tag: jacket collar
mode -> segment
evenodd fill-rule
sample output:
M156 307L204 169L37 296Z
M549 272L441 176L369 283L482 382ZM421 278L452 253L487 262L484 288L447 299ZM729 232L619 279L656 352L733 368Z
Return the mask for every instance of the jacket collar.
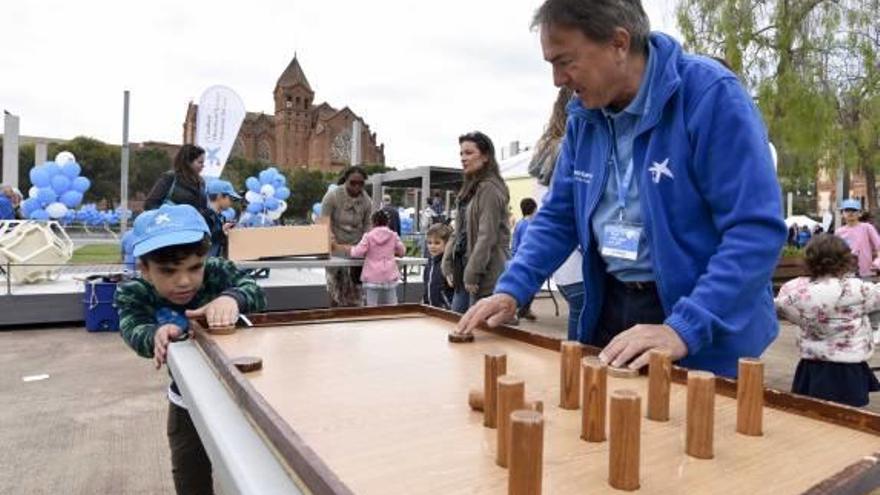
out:
M663 33L657 32L652 32L649 38L650 48L655 57L652 73L647 79L650 87L642 118L637 129L638 134L656 125L662 115L663 108L681 84L681 80L677 63L682 53L681 47L675 39ZM604 115L601 109L587 109L583 107L580 99L573 97L566 107L569 116L585 119L592 123L604 123Z

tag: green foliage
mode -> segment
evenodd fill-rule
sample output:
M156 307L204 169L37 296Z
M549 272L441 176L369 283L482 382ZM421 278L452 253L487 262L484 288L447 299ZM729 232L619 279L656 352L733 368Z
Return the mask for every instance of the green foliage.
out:
M781 252L781 257L802 257L804 254L804 249L794 246L789 245L785 245Z
M288 184L291 191L291 198L288 199L288 209L282 217L284 219L294 219L298 221L304 221L309 218L314 203L321 202L330 182L326 180L325 175L319 171L312 171L302 168L295 170L288 175Z
M129 171L129 197L134 197L140 194L147 195L162 173L171 170L172 166L172 158L164 151L157 148L146 148L137 150L131 153Z
M679 0L677 7L677 19L687 47L691 51L726 58L758 101L779 156L779 172L784 188L815 180L818 167L835 168L841 164L856 171L880 166L880 142L876 137L880 127L880 81L877 54L880 37L880 0ZM873 206L873 183L868 183L869 203ZM874 174L865 174L870 182Z
M230 182L236 190L245 190L245 182L248 177L257 177L259 172L271 166L265 162L255 161L251 161L242 157L229 157L220 177Z
M106 200L110 205L117 205L120 199L120 174L121 152L119 146L109 145L93 138L81 136L61 145L53 143L48 146L48 155L51 159L59 152L65 150L72 152L76 157L82 169L81 175L90 179L92 184L90 189L85 194L84 203L98 202Z

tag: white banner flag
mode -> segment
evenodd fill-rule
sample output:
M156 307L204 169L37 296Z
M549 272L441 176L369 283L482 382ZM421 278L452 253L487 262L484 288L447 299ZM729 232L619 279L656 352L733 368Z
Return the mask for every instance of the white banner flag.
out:
M198 105L196 136L195 140L197 145L205 149L205 165L201 175L207 177L219 177L234 145L246 113L244 105L240 97L230 88L218 85L208 88L202 95Z

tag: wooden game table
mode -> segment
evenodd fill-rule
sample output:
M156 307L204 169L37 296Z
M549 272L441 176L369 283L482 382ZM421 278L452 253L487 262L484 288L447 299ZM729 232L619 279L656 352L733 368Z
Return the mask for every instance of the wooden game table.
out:
M216 478L226 493L403 494L507 494L508 471L495 464L496 430L484 427L482 413L469 409L468 390L483 387L485 353L506 352L507 372L524 379L527 400L543 400L543 489L545 494L618 493L608 485L609 442L589 443L581 439L581 411L560 409L560 341L509 327L478 331L474 343L454 344L446 340L459 315L419 305L401 305L392 307L318 310L250 315L254 328L240 328L230 335L213 335L197 330L195 339L170 345L169 363L213 464ZM673 368L668 422L641 419L640 493L660 494L714 494L865 493L880 485L880 415L769 389L764 390L763 437L736 434L736 381L716 379L714 459L696 459L685 454L686 369ZM648 377L624 378L608 377L607 390L630 389L645 396ZM260 356L263 369L242 374L230 361L239 356ZM585 347L585 355L598 353L598 349Z

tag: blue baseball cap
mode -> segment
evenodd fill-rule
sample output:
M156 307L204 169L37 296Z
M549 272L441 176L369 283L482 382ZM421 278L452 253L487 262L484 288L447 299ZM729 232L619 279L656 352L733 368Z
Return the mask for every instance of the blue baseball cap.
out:
M237 200L241 200L241 197L234 189L231 183L225 180L216 179L207 183L207 192L209 195L222 194L229 196Z
M840 210L848 210L848 209L861 211L861 202L856 199L846 199L841 202Z
M210 235L208 225L200 213L193 207L189 205L164 205L157 209L144 212L137 217L133 226L133 256L139 257L158 249L170 246L194 243L202 240L205 235Z

